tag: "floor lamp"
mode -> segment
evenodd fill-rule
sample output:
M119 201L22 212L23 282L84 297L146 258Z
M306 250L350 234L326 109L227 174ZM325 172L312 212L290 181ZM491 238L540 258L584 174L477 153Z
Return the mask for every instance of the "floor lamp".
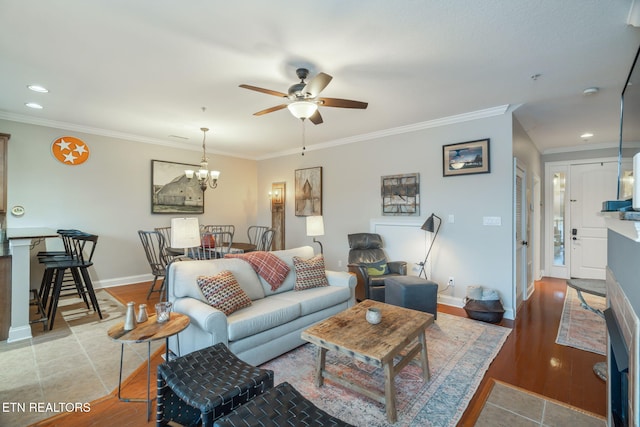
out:
M423 262L419 264L421 267L418 277L424 272L425 279L427 279L427 275L425 269L426 263L429 256L437 235L442 221L440 217L432 213L420 228L428 232L434 233L427 253ZM435 219L438 219L437 227L434 226Z

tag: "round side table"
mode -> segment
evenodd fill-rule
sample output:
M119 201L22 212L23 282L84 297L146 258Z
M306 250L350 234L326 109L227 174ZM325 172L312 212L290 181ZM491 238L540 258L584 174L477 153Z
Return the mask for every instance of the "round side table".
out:
M151 342L156 340L165 339L166 350L165 359L169 361L169 345L168 341L169 337L177 334L187 328L190 322L189 317L181 313L171 312L169 321L162 323L157 323L155 314L149 316L148 320L139 324L132 330L128 331L124 330L124 321L117 324L108 330L108 336L112 339L121 343L120 369L119 374L118 395L119 401L130 402L147 402L147 421L150 421L152 399L150 397L150 386L151 346ZM121 396L124 347L125 343L147 343L148 347L147 368L147 399L127 398Z

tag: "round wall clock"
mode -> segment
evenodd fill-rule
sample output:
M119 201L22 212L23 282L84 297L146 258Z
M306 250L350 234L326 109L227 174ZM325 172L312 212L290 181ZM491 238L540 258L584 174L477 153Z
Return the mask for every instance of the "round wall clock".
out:
M89 148L85 142L78 138L70 136L64 136L57 139L52 143L51 150L54 157L63 164L75 166L84 163L89 157Z

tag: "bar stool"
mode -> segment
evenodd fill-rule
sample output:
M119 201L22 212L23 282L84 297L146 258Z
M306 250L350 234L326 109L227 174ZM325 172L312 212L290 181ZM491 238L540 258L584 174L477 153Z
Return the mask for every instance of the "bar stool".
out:
M59 299L61 295L63 280L66 271L70 270L74 278L75 285L77 292L81 295L88 307L87 294L94 309L99 315L100 319L103 318L91 280L88 270L93 264L92 259L99 236L87 233L73 234L70 238L72 249L70 258L66 258L45 262L45 271L43 279L43 289L41 289L41 294L46 296L50 294L48 308L49 330L53 329ZM88 255L84 254L88 251Z

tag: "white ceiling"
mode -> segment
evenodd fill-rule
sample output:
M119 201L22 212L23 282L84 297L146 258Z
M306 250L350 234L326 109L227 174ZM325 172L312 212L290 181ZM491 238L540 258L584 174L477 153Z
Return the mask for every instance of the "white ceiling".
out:
M168 0L0 0L0 118L198 149L203 142L199 128L208 126L207 151L257 159L301 149L302 125L285 109L258 117L252 113L282 103L280 98L237 87L243 83L283 92L297 80L294 69L305 65L313 74L322 71L334 77L321 96L369 102L367 110L321 107L323 125L306 124L306 145L339 143L366 135L393 132L394 128L418 127L438 119L508 105L542 153L591 145L595 147L618 144L620 95L640 42L640 29L627 24L632 0L422 0L389 1L379 0L270 1ZM51 90L47 95L32 92L25 87L36 82ZM44 110L32 110L23 105L30 100L43 104ZM586 97L582 93L588 87L600 87L598 94ZM586 131L596 134L586 143L579 136Z

